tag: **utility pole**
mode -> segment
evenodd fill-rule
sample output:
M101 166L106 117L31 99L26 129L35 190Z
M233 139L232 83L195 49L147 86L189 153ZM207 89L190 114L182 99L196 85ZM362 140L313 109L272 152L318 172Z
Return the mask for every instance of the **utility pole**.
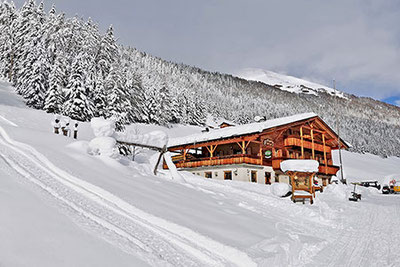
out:
M343 166L341 149L340 132L339 120L339 116L337 114L336 119L337 137L338 146L339 154L340 167L341 175L341 181L343 184L347 184L345 177L344 179ZM335 94L337 104L339 104L339 100L338 96L336 92L336 82L334 78L333 83L333 87Z

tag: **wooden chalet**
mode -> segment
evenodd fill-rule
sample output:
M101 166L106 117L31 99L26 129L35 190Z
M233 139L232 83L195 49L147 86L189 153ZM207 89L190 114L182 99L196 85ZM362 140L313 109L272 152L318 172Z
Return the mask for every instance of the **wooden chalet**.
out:
M323 185L330 183L331 177L337 173L340 167L333 165L332 150L340 148L345 149L349 148L349 144L338 138L337 134L319 117L313 113L306 113L292 116L243 125L225 127L207 132L169 140L168 150L174 153L173 160L178 169L189 171L207 178L249 181L261 183L284 182L290 183L289 177L281 171L280 164L284 159L314 159L320 163L317 177Z

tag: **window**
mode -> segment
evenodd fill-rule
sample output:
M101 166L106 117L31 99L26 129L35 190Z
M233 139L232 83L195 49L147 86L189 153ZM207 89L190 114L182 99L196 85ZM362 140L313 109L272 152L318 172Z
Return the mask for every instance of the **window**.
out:
M265 172L265 184L271 184L271 173L269 172Z
M224 171L224 179L227 180L232 180L232 171Z
M256 183L257 183L257 171L251 171L251 182Z
M212 172L205 172L205 178L212 178Z

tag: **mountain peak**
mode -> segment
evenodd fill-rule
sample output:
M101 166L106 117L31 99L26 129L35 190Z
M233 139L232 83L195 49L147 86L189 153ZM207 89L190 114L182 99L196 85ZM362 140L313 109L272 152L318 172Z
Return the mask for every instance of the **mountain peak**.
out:
M281 74L266 70L254 68L245 68L238 72L236 75L241 78L248 80L256 81L264 83L278 88L285 91L298 94L308 94L317 95L322 92L335 96L342 98L346 98L344 93L335 89L320 84L295 77Z

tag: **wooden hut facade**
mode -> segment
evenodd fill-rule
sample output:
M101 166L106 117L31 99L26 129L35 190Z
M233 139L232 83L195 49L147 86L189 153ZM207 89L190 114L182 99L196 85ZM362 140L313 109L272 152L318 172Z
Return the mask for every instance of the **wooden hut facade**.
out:
M280 166L281 162L288 159L313 159L319 162L318 178L323 185L330 183L331 177L337 173L340 167L333 165L332 150L340 148L345 149L350 148L348 144L339 138L337 134L319 117L313 113L305 113L278 119L268 120L263 122L234 126L229 126L207 132L169 140L168 150L174 153L173 159L176 167L208 178L238 180L269 184L273 182L285 182L290 183L288 176L281 171Z

